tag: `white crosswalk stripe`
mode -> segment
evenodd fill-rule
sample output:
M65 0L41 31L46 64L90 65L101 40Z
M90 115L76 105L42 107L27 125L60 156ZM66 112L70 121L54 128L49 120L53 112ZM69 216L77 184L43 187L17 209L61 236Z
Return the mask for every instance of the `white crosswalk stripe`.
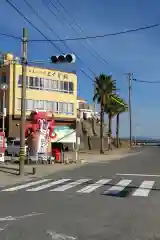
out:
M66 182L72 179L59 179L61 180L54 181L40 186L33 188L28 189L25 191L38 191L49 188L56 185Z
M126 188L129 186L133 180L126 179L122 179L118 182L113 185L112 183L112 179L101 179L91 183L91 179L86 178L82 179L74 180L70 178L63 178L55 180L51 179L43 179L35 181L25 183L10 187L7 187L0 190L2 192L11 192L16 191L23 190L27 192L36 192L44 190L46 190L50 192L64 192L75 187L80 188L78 189L73 189L76 193L87 194L94 192L100 188L105 189L105 192L103 189L103 195L107 195L114 196L114 195L119 196L124 193L128 191ZM133 192L129 191L131 197L132 196L148 197L148 196L150 192L153 188L155 181L145 181L147 180L140 182L139 186L132 186L137 189ZM111 182L112 186L113 187L108 187L107 184ZM130 186L131 188L129 189L133 190L134 189ZM85 186L81 185L85 184Z
M136 190L135 191L132 195L135 196L140 196L147 197L149 194L152 188L155 183L155 181L143 181L139 188Z
M99 188L104 185L111 181L111 179L102 179L96 182L97 183L92 184L89 186L87 186L77 191L79 193L90 193L97 189L98 188Z
M124 190L126 186L127 187L132 181L133 180L124 179L122 180L121 180L114 186L113 186L106 191L105 190L104 194L108 194L112 193L113 194L117 194Z
M57 192L65 191L72 188L77 186L81 184L89 181L90 180L92 179L81 179L73 182L71 182L69 183L54 189L53 189L49 191L57 191L55 192L59 191Z
M13 187L1 190L3 191L7 191L7 192L20 190L28 187L36 185L49 181L53 180L51 179L44 179L37 181L28 183L21 185L20 185Z

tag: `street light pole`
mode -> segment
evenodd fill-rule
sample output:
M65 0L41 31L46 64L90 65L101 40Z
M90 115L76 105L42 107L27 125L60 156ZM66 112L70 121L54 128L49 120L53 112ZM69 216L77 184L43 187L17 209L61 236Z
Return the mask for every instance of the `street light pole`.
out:
M27 29L25 28L23 28L23 32L22 47L22 81L21 98L21 113L20 130L20 151L19 168L19 175L23 176L24 174L24 170L25 152L25 131L26 113L26 77L27 67L26 69L27 63L27 48L28 38Z

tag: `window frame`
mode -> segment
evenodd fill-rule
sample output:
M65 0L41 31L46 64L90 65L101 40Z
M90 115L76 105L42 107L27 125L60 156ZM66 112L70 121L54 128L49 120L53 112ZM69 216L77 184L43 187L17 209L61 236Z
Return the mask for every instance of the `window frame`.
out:
M69 80L68 92L69 94L73 94L74 92L74 83L70 81ZM72 84L72 90L70 90L70 84Z
M31 111L35 109L39 110L39 111L43 110L50 111L56 114L74 115L74 102L58 101L39 100L33 99L26 99L26 111ZM21 98L17 98L16 101L17 101L16 104L18 112L20 109L21 111ZM29 101L32 101L33 106L32 107L28 107L29 103ZM43 101L43 107L40 108L40 105Z
M74 103L72 102L68 102L68 115L74 115ZM72 111L69 111L69 106L72 106Z
M35 90L48 91L52 92L56 91L56 92L72 94L74 93L74 82L70 81L65 78L64 80L59 80L61 79L56 80L51 78L44 78L36 76L26 76L26 86L28 89ZM22 87L22 74L21 74L19 75L18 76L18 87Z

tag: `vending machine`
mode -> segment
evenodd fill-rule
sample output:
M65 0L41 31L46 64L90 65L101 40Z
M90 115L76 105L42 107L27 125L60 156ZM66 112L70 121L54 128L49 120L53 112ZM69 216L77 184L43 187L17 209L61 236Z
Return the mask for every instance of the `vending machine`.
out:
M6 148L5 133L4 132L0 132L0 162L4 162L5 160L5 152Z

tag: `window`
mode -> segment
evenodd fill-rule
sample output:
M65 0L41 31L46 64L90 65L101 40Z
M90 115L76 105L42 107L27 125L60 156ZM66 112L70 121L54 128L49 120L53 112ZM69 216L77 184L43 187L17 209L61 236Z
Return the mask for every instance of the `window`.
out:
M48 110L48 101L44 101L44 110Z
M38 77L35 77L34 81L35 80L34 84L35 83L34 85L36 86L34 87L39 89L40 85L40 81Z
M66 81L64 81L64 92L67 92L68 94L69 85L70 84Z
M65 101L63 104L63 111L66 115L68 112L68 105Z
M31 110L32 111L34 107L34 100L28 99L26 101L26 110Z
M47 90L49 89L49 80L48 79L44 79L44 89Z
M34 108L37 109L39 108L39 101L38 100L34 100Z
M44 101L43 100L39 100L39 105L38 109L44 109Z
M48 101L48 109L49 111L53 111L52 104L52 102L50 101Z
M59 105L58 102L52 102L52 109L53 113L56 112L54 113L58 113L59 109Z
M34 88L34 78L33 77L29 77L29 88Z
M66 114L73 115L74 113L74 104L69 102L62 102L64 101L59 102L55 101L39 100L27 99L26 102L26 111L32 111L34 109L43 110L52 111L54 113ZM20 110L21 108L21 100L19 97L17 100L17 109Z
M73 82L69 82L69 93L73 93Z
M18 86L21 87L22 85L22 75L19 75L18 78ZM29 82L29 78L30 77L26 76L26 86L29 87L30 81Z
M62 81L60 81L60 88L59 88L62 93L64 90L64 82Z
M66 81L55 80L42 78L37 77L27 76L26 79L26 86L31 89L44 90L52 91L56 91L73 94L74 89L74 85L73 82L71 82L67 81L67 78L63 79ZM19 75L18 78L18 86L21 87L22 85L22 75ZM4 83L7 80L5 75L4 78ZM1 80L2 82L2 78L1 76Z
M41 90L44 89L44 79L42 78L40 78L40 88Z
M59 113L63 113L63 102L59 102Z
M50 79L48 79L48 88L51 92L52 88L52 80Z
M18 78L18 86L21 86L22 84L22 75L19 75Z
M57 91L58 89L58 81L54 80L52 82L52 87L51 87L53 91Z
M60 80L55 80L42 78L30 76L26 76L26 86L31 89L54 91L56 91L73 94L74 89L74 85L73 82L69 82L64 76L64 81ZM21 87L22 85L22 75L19 75L18 78L18 86ZM7 81L6 77L5 75L3 81L5 82ZM1 78L1 82L2 80L3 75Z
M73 114L74 110L74 106L73 103L68 103L68 114Z

